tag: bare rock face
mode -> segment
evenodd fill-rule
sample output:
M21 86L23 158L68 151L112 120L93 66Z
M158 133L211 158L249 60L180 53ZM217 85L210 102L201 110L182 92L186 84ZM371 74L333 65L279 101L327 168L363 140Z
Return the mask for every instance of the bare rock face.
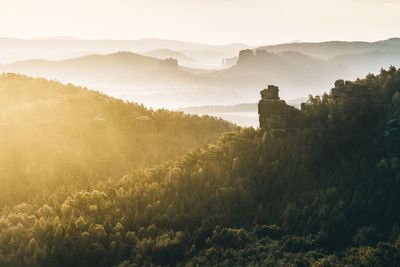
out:
M272 99L279 100L279 91L278 87L273 85L269 85L268 88L269 89L265 89L260 92L262 99Z
M293 127L294 123L294 118L298 111L298 110L291 106L287 105L284 100L280 100L279 95L279 91L278 87L273 85L269 85L267 89L262 90L260 93L262 98L258 104L258 108L260 128L270 132L270 134L274 136L279 135L285 133L286 129Z

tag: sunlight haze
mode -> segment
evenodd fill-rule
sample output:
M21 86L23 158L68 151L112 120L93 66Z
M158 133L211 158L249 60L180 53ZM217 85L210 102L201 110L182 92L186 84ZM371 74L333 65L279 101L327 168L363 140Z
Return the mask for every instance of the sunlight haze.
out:
M68 36L87 39L137 39L151 37L217 44L224 44L234 42L241 42L253 45L269 44L293 41L359 40L372 41L400 36L400 18L399 14L400 2L391 0L380 1L374 0L345 0L331 1L311 0L303 1L287 0L281 1L209 0L171 0L167 1L157 0L140 1L136 0L68 0L15 0L13 1L1 1L0 18L0 36L5 37L30 38L40 38L58 36Z

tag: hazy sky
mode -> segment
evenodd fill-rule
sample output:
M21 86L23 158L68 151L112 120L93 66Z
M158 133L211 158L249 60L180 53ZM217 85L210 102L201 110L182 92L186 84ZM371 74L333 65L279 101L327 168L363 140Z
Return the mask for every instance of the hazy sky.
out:
M268 44L296 40L309 41L336 40L377 40L400 36L400 0L263 0L97 0L0 0L0 37L36 38L54 36L70 36L89 39L137 39L151 37L192 41L208 43L218 43L243 42L251 44Z

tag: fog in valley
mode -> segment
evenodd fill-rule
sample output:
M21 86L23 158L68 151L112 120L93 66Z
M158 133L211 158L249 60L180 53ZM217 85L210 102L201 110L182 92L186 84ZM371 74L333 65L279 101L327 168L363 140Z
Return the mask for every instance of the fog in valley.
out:
M256 103L259 97L258 92L269 84L279 85L281 98L299 106L302 101L306 101L309 95L320 94L333 86L332 81L339 79L352 80L370 73L378 73L382 67L386 68L400 63L400 39L396 38L373 42L336 42L306 43L300 42L258 47L244 44L212 45L159 39L123 40L83 40L64 37L57 38L25 40L19 39L0 39L0 50L8 52L0 55L0 72L13 72L35 77L43 77L95 89L114 97L133 102L141 103L154 109L163 108L173 110L178 109L190 113L215 115L243 126L257 126L258 122L256 105L252 110L241 110L233 105L245 103ZM221 106L217 112L202 106Z

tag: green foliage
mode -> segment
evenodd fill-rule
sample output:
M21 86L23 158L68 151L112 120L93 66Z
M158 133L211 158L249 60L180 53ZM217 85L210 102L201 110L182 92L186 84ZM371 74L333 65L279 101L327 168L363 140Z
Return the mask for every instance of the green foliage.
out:
M56 190L55 197L64 195L95 182L112 177L118 178L139 168L152 166L166 160L171 160L191 150L216 140L222 132L233 130L234 126L227 122L207 116L200 117L164 110L151 111L140 105L112 98L97 92L74 86L70 84L66 85L53 81L29 78L25 76L13 74L1 74L0 79L0 175L1 179L0 192L0 208L5 204L11 205L24 201L30 201L35 197L38 202L47 202L51 193Z

